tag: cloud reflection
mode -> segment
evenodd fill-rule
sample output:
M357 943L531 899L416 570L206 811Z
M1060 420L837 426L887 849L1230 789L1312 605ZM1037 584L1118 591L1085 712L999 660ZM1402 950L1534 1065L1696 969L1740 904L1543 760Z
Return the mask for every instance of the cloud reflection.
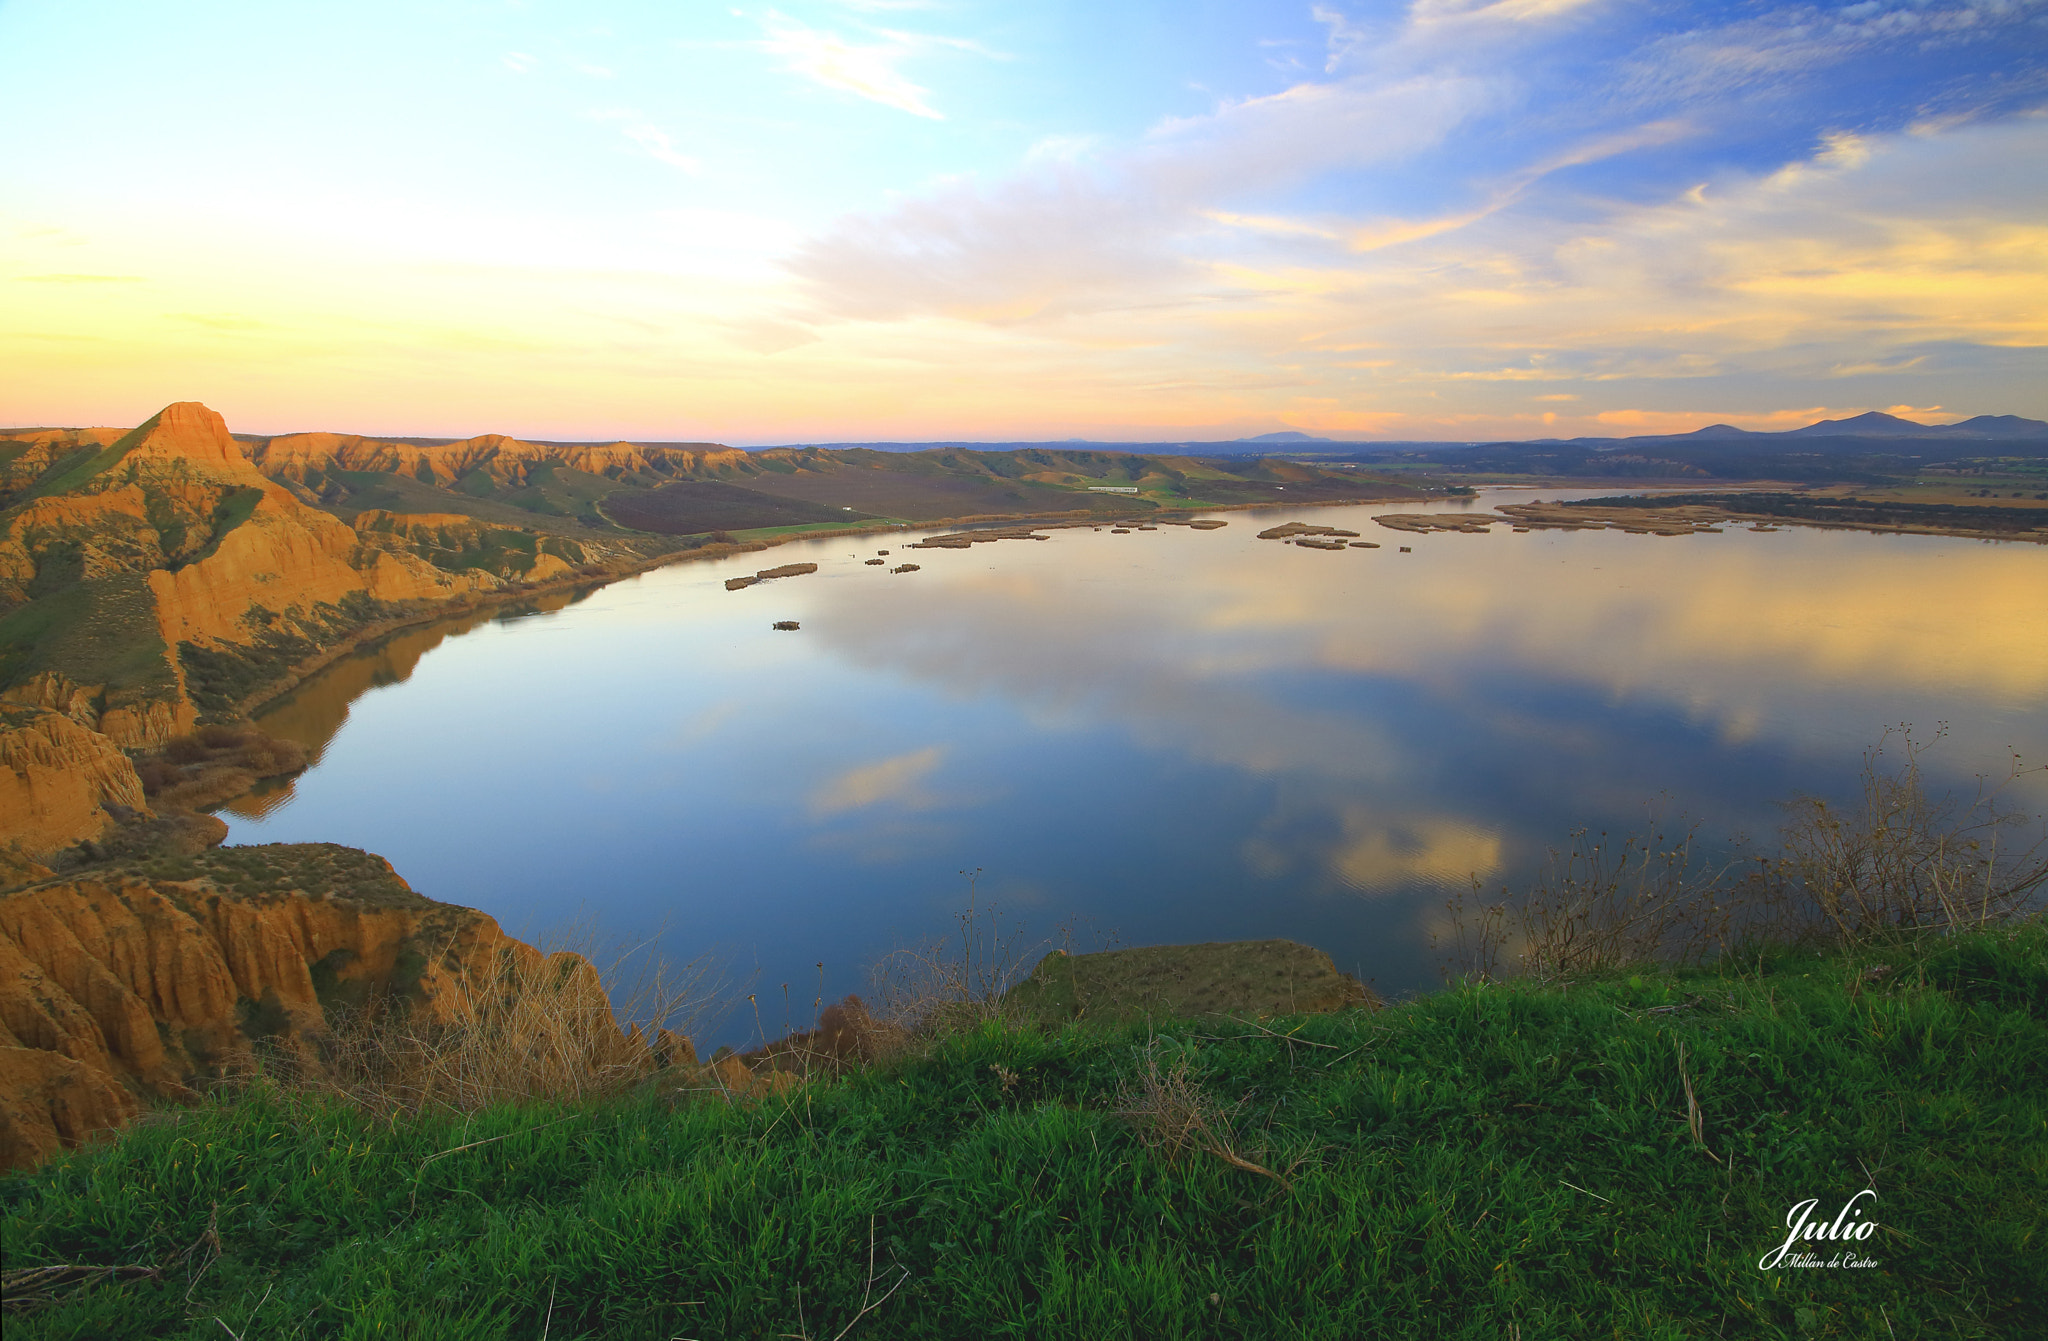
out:
M932 746L847 770L815 790L811 802L811 813L821 817L874 806L886 802L901 810L924 810L939 804L939 799L924 789L924 781L940 766L947 751L944 746Z
M1660 789L1693 783L1631 733L1670 719L1730 750L1747 745L1794 757L1849 759L1890 723L1952 724L1944 756L1961 772L2045 747L2037 706L2048 693L2048 549L1924 537L1796 530L1664 538L1601 534L1406 537L1415 554L1386 550L1328 555L1258 543L1246 532L1148 535L1142 570L1103 559L1107 537L1067 531L1041 546L996 549L995 567L928 561L930 583L876 588L819 633L853 660L944 685L953 696L1002 695L1051 731L1115 724L1143 747L1325 790L1314 848L1334 881L1358 891L1490 875L1508 861L1499 832L1413 794L1444 769L1440 751L1488 740L1504 761L1496 784L1546 807L1568 795L1589 814L1627 811ZM1357 528L1369 514L1332 510L1301 515ZM1265 859L1255 841L1246 856L1255 872Z

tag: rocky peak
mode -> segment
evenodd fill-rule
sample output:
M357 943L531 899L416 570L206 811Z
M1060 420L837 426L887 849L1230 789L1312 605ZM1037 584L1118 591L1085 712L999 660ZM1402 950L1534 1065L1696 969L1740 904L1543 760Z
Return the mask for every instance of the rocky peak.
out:
M149 463L184 463L207 475L223 474L245 483L261 483L259 472L230 433L222 416L200 402L177 402L166 407L144 428L141 438L130 450L126 459L146 468Z

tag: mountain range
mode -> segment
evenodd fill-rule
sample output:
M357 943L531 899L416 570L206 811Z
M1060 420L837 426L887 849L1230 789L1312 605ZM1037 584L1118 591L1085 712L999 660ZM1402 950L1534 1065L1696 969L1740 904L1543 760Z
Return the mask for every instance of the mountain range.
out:
M1775 440L1829 437L1869 437L1959 440L2048 440L2048 422L2011 415L1980 415L1949 425L1928 425L1876 410L1841 419L1823 420L1795 429L1774 432L1747 430L1727 424L1714 424L1687 433L1609 438L1538 439L1544 442L1570 442L1583 445L1610 443L1691 442L1707 439Z
M1720 423L1678 434L1570 438L1439 440L1345 440L1286 430L1227 440L1104 441L1075 438L1056 441L971 441L967 440L835 442L802 445L820 448L913 452L945 449L996 450L1088 449L1153 454L1243 455L1329 449L1350 453L1396 450L1440 450L1518 442L1551 444L1564 443L1596 448L1663 443L1696 443L1727 439L1759 443L1806 438L1889 438L1955 441L2048 441L2048 422L2014 415L1981 415L1949 425L1928 425L1876 410L1841 419L1824 420L1791 430L1758 432Z

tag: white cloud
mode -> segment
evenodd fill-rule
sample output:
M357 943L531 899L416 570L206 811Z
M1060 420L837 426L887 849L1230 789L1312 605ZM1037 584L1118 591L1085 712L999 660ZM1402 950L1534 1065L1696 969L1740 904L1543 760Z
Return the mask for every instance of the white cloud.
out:
M640 112L628 107L612 107L586 113L591 120L620 123L620 133L650 158L693 175L702 171L701 160L680 151L666 132L646 119Z
M1142 146L1099 161L1036 158L1017 175L993 185L957 180L885 213L850 218L796 251L789 269L811 284L822 309L839 315L882 320L929 313L1003 323L1127 305L1190 301L1207 280L1192 239L1224 237L1249 220L1219 207L1247 193L1283 188L1331 169L1397 161L1434 145L1485 101L1485 89L1471 81L1414 79L1383 89L1358 84L1304 85L1285 93L1227 105L1211 115L1164 122ZM1286 231L1316 234L1315 225L1287 223Z
M623 127L623 133L649 156L663 163L692 174L701 172L701 161L691 156L680 153L666 133L647 123L637 123Z
M809 27L772 11L765 22L768 34L760 48L782 59L787 69L821 84L921 117L938 120L944 117L926 101L927 90L911 81L896 68L897 63L917 51L924 41L908 34L886 33L881 42L857 46L836 34Z

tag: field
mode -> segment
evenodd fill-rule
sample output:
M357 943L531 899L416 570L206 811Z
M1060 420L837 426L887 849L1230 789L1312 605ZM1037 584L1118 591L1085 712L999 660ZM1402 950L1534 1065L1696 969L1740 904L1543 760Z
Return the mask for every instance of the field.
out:
M849 506L869 515L924 521L976 515L1054 513L1080 508L1127 512L1151 509L1151 503L1014 480L1003 480L975 474L926 473L921 471L828 466L800 474L765 473L750 479L746 488L768 495L833 508Z
M819 523L837 523L869 519L869 513L849 512L845 508L774 496L754 489L713 481L687 481L664 485L651 491L616 492L603 503L606 513L618 524L642 531L681 535Z
M1873 954L1756 953L1703 971L1612 973L1572 985L1472 983L1378 1012L1042 1030L988 1022L906 1056L750 1103L660 1080L628 1100L391 1119L257 1083L0 1183L13 1337L1079 1337L2024 1337L2048 1330L2048 1083L2048 931L2038 919ZM1866 1239L1800 1242L1821 1265L1764 1264L1808 1200L1824 1222L1872 1223Z

